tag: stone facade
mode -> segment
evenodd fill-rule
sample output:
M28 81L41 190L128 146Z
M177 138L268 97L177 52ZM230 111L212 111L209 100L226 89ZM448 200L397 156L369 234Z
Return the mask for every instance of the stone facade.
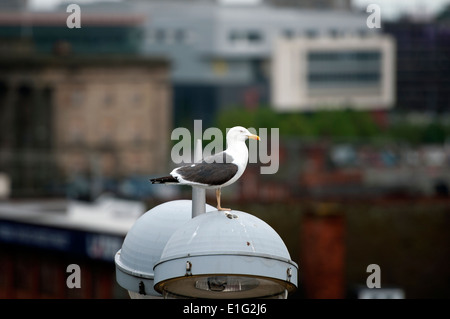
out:
M49 161L54 163L58 171L65 177L75 174L95 174L110 178L124 178L134 175L158 173L166 168L170 142L170 134L172 122L171 91L168 76L168 65L164 60L130 57L125 58L49 57L43 58L2 60L0 82L0 113L4 123L1 129L0 150L3 154L0 160L8 161L7 154L13 156L26 153L34 157L40 154Z

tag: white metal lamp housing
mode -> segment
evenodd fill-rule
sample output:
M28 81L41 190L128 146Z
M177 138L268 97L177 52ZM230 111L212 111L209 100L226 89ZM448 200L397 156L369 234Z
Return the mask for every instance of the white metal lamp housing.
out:
M265 222L252 215L238 211L225 212L221 211L212 211L195 217L174 232L168 241L161 254L161 259L154 267L154 288L165 297L184 298L286 298L288 293L295 291L297 287L297 275L298 267L296 263L290 260L290 255L280 236Z
M116 279L119 285L128 290L129 293L132 298L153 298L162 296L153 289L154 283L154 279L153 266L160 260L161 254L168 240L175 230L184 224L191 220L192 210L192 200L175 200L164 203L153 208L141 216L132 227L127 234L121 249L115 254L116 274ZM212 206L206 204L206 211L211 211L216 209Z

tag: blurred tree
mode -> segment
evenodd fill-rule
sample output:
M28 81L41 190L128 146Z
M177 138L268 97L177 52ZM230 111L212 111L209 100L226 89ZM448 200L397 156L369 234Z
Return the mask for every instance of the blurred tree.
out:
M450 126L434 122L428 125L414 124L400 117L400 120L389 124L387 128L381 128L370 111L358 111L349 109L339 110L322 110L313 112L280 113L267 106L263 106L256 109L247 109L239 106L235 106L219 111L215 124L222 130L238 125L257 128L280 128L280 136L299 137L328 138L336 140L349 139L364 139L370 142L381 139L407 142L416 145L422 143L443 143L450 134Z
M311 118L311 114L293 113L295 114L284 114L280 115L280 119L279 124L280 133L284 136L294 136L292 137L298 136L311 137L315 135L313 128L310 122Z
M422 139L422 134L420 126L411 124L404 121L402 121L397 123L391 124L385 134L387 138L406 141L413 144L420 144Z
M423 130L423 142L426 143L444 143L446 139L446 131L443 125L439 123L438 123L433 122L426 126Z
M280 128L280 134L284 136L290 136L342 138L343 137L370 137L378 133L378 128L375 122L371 117L369 113L350 110L326 110L314 112L282 113L276 112L268 106L250 110L240 107L234 106L219 112L216 123L222 130L238 125L257 128L266 127L266 128L275 127Z

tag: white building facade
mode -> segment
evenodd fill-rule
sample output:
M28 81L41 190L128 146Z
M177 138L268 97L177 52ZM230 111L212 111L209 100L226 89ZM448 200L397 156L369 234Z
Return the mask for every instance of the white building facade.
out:
M366 110L391 108L395 102L395 42L391 37L379 34L365 37L353 36L331 37L327 36L317 37L301 37L293 39L280 38L275 44L272 59L271 76L272 106L278 110L283 111L329 109L346 107Z

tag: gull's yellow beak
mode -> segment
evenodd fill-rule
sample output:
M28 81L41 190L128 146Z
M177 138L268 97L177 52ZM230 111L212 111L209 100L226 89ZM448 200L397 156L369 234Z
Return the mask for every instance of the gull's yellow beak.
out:
M248 135L248 138L251 139L258 140L259 142L260 138L260 137L256 135Z

